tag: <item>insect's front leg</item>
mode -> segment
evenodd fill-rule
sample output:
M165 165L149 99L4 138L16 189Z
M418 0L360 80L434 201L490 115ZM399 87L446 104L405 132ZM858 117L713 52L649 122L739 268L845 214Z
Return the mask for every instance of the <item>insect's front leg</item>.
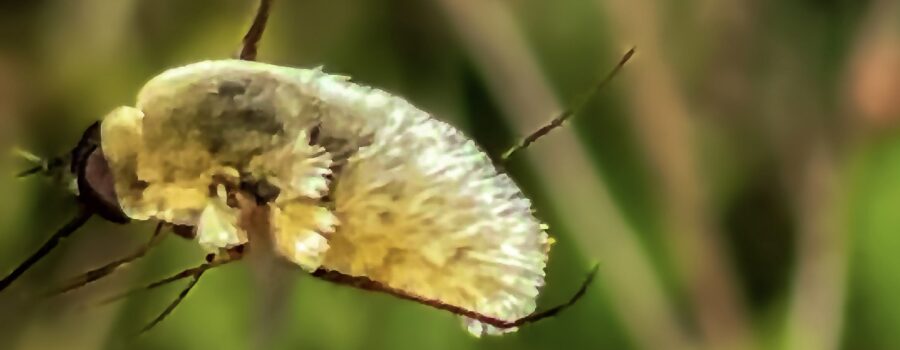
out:
M164 222L159 222L149 241L141 246L132 253L124 257L74 277L70 278L60 286L48 292L46 296L53 296L65 293L82 287L108 276L131 263L145 256L147 252L161 242L165 235Z
M210 253L206 255L204 263L194 267L183 270L170 276L156 281L106 298L100 301L97 305L103 305L118 301L140 292L155 289L187 278L198 279L205 271L243 259L246 251L246 245L240 245L230 248L221 250L215 253Z
M152 329L169 316L199 281L199 280L206 271L232 262L240 260L244 257L246 245L245 244L225 249L221 249L217 252L208 254L205 258L206 262L198 266L184 270L167 278L106 298L99 303L101 305L111 303L125 298L139 292L154 289L184 279L190 279L190 282L185 286L174 300L156 317L141 329L140 332L142 334Z

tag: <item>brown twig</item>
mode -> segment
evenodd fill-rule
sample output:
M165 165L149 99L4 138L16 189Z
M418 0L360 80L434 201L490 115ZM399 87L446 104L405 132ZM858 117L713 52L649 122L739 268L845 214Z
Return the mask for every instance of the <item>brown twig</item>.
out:
M634 112L632 121L640 141L659 182L665 223L664 242L672 257L679 285L690 300L690 306L697 321L703 342L711 348L745 349L756 348L740 288L732 269L717 221L714 216L706 187L705 174L701 172L694 146L691 116L694 112L680 93L676 76L665 58L659 25L660 21L655 15L659 10L654 2L649 0L613 1L597 0L598 7L607 9L617 35L626 35L642 47L644 54L640 71L636 69L629 93ZM647 16L640 21L630 20L638 13Z
M836 162L836 156L823 141L817 140L795 169L796 178L789 179L797 190L795 204L798 217L797 258L793 276L790 301L788 305L785 331L786 349L810 350L814 349L833 350L841 348L841 334L843 322L843 303L846 287L847 255L845 225L845 218L841 212L842 194L840 188L840 177Z
M242 60L255 61L257 57L258 47L267 24L273 0L261 0L252 24L245 35L242 42L242 47L238 57Z

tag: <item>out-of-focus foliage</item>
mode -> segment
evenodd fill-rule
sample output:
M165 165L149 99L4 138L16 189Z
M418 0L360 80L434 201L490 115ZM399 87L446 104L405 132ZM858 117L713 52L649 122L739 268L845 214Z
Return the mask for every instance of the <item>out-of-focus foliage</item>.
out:
M540 305L549 306L569 297L593 262L601 263L600 275L582 302L559 316L503 337L471 338L452 315L417 304L315 280L296 269L256 270L242 263L210 271L169 319L140 339L132 336L177 294L180 284L147 292L107 306L93 306L101 298L197 264L204 258L197 244L172 237L125 272L60 298L37 301L36 294L70 276L127 254L150 237L151 223L122 226L93 221L0 297L0 349L184 348L251 349L626 349L630 348L897 349L900 343L900 173L900 5L891 0L848 1L474 0L279 0L261 46L259 60L288 66L318 67L397 94L472 134L487 151L499 154L521 134L584 91L632 45L639 47L635 61L565 129L554 133L514 158L507 169L535 202L556 240ZM116 106L132 104L140 85L164 69L205 59L233 57L257 3L253 0L47 0L0 2L0 150L17 145L43 155L57 155L71 148L85 127ZM66 191L40 179L17 180L11 175L27 165L6 152L0 158L0 180L0 274L20 261L76 210Z

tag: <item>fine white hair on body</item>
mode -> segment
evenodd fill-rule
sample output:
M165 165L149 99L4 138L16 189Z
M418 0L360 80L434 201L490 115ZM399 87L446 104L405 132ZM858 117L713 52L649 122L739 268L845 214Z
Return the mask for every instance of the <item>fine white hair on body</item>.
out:
M350 158L338 177L334 188L335 212L341 223L332 239L324 263L325 267L352 275L363 275L391 286L423 297L462 307L502 320L515 320L533 312L539 287L543 285L548 246L548 238L541 223L533 215L530 202L510 178L496 170L490 158L469 139L448 124L432 118L406 101L379 90L364 87L325 74L309 81L323 101L341 111L339 123L354 130L374 130L374 137L371 144L362 148ZM477 321L468 321L469 330L476 334L498 331Z
M250 173L256 178L278 186L283 193L271 204L276 253L309 270L320 267L370 279L418 297L456 306L496 319L512 321L531 314L543 280L550 242L543 224L533 214L532 205L511 178L499 172L487 154L461 132L392 94L351 82L346 77L327 74L318 69L295 69L254 62L226 60L202 62L166 71L147 83L139 95L138 108L148 115L156 129L129 131L131 135L163 134L165 124L199 123L205 132L228 132L233 136L223 151L209 153L198 145L190 157L196 164L177 164L177 174L191 173L184 179L173 181L171 173L156 174L172 184L154 190L154 185L117 184L117 189L134 189L118 194L124 206L134 202L134 208L124 208L126 213L140 212L143 218L168 215L185 222L210 216L208 227L234 230L215 215L229 215L227 210L205 210L211 201L221 208L222 199L203 193L211 173ZM267 111L258 115L295 140L283 140L256 129L249 139L236 139L241 127L226 123L210 129L202 116L172 117L189 109L222 115L222 109L235 107ZM111 161L114 172L128 175L132 182L142 169L130 150L111 150L121 162ZM234 246L253 236L212 231L204 240L208 245ZM243 82L246 94L232 100L210 100L210 94L220 99L222 86L229 81ZM472 334L498 333L515 329L502 330L467 319L466 324ZM132 117L110 123L110 132L140 124ZM192 193L188 206L164 197L171 192ZM165 153L154 155L164 167L181 161ZM200 141L175 143L173 147L201 144L214 135L199 134ZM129 148L135 143L113 137ZM199 168L197 164L209 164L214 169ZM193 107L201 102L211 105L201 108ZM145 198L155 198L151 204L140 201ZM227 163L218 159L231 156ZM253 160L242 159L248 153ZM219 236L228 238L216 243Z

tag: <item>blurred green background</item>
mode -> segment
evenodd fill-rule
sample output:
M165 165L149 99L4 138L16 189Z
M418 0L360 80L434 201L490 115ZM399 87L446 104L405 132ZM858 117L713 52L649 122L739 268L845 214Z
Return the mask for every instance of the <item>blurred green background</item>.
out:
M171 237L144 259L112 278L57 299L33 302L36 293L70 276L127 254L150 237L152 223L118 226L94 220L0 297L0 349L556 349L900 349L900 71L900 4L895 0L677 0L279 0L275 6L259 57L261 61L299 67L317 66L393 92L462 129L496 155L566 106L613 66L629 47L638 46L636 58L574 121L516 156L507 169L532 199L556 238L540 305L558 304L575 290L592 263L600 263L598 279L580 304L559 316L502 337L472 338L452 315L417 304L315 280L298 271L258 271L239 263L209 272L170 318L141 339L131 337L178 293L181 285L172 285L103 307L90 306L100 298L202 262L203 254L197 244ZM164 69L200 60L232 57L257 5L253 0L34 0L0 2L0 150L19 146L49 157L69 150L86 126L116 106L132 104L141 84ZM0 270L4 275L74 213L74 203L65 191L42 179L15 180L12 174L28 165L5 151L0 160L0 191Z

